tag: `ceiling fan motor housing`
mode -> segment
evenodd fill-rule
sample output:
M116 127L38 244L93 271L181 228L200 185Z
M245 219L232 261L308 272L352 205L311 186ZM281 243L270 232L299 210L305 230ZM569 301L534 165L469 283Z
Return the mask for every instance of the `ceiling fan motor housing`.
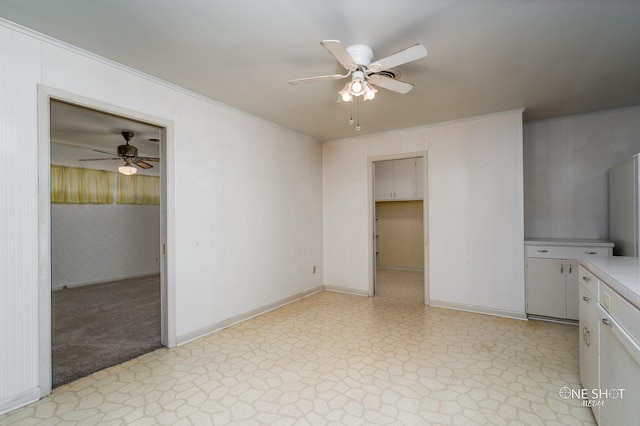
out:
M117 151L118 156L123 157L135 159L138 155L138 151L136 147L131 145L127 144L118 146Z
M354 45L347 47L347 51L352 57L355 63L362 66L368 67L373 57L374 53L372 49L368 46L364 45Z

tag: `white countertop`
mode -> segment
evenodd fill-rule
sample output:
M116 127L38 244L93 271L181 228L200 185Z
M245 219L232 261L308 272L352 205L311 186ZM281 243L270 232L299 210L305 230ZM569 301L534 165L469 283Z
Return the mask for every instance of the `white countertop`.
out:
M587 258L579 257L579 263L585 267L610 287L638 309L640 309L640 258L636 257L608 256L596 256Z
M569 246L589 246L594 247L598 246L605 247L614 247L614 243L609 241L596 239L572 239L550 238L526 238L524 242L525 245L546 245Z

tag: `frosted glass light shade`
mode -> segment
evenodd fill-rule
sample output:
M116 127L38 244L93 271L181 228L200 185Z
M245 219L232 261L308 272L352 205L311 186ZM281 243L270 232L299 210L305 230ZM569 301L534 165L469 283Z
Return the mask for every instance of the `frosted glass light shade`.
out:
M118 168L119 173L126 175L132 175L137 173L137 169L129 164L128 162L127 164Z

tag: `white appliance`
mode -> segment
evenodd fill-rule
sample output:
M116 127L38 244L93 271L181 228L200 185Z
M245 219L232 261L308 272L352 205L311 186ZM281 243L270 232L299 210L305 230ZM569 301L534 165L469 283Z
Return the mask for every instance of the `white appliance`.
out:
M639 257L640 227L640 178L639 169L640 153L635 155L610 169L609 174L609 240L615 243L614 256L630 256Z

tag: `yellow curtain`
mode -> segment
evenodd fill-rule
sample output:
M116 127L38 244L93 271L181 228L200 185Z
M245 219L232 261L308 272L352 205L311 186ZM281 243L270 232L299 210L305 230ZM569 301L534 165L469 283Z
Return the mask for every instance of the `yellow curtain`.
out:
M138 175L126 175L118 174L118 203L123 204L160 204L160 180L158 176Z
M112 172L101 170L95 170L52 165L51 168L51 202L56 203L81 204L84 203L107 204L113 203L113 186L114 180Z

